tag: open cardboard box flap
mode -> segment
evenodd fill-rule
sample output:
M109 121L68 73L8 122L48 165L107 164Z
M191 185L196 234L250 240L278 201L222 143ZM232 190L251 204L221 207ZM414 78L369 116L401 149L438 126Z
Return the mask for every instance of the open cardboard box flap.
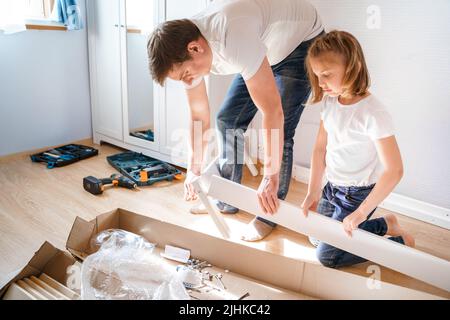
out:
M195 231L150 217L141 215L122 209L118 209L101 215L91 221L86 221L80 218L76 219L68 238L66 248L74 256L83 260L95 251L90 244L91 238L100 232L109 229L122 229L142 236L148 241L156 244L160 248L170 245L191 250L191 256L201 260L205 260L218 267L267 284L313 297L329 299L438 299L445 296L438 296L388 283L381 282L382 289L374 290L368 286L368 277L349 273L329 268L250 247L240 243Z
M92 253L90 247L90 240L93 236L99 232L97 227L97 223L98 217L96 220L88 222L77 216L68 237L66 244L66 249L74 256L82 260L84 260L88 255ZM110 215L114 216L118 215L112 212Z
M69 267L75 264L76 260L72 255L55 247L46 241L34 255L24 268L14 274L4 283L0 284L0 297L2 297L11 283L13 283L21 279L33 276L37 277L43 272L55 280L62 284L66 284L67 280L70 275L67 271Z

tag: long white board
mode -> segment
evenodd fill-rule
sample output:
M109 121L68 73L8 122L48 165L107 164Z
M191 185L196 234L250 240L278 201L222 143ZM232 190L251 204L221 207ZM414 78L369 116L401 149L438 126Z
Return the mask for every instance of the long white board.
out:
M310 236L371 261L400 272L450 292L450 262L413 248L408 247L360 229L354 230L351 238L345 233L341 222L332 219L311 211L306 219L300 208L280 200L280 208L274 216L264 215L259 206L256 190L233 182L216 175L217 171L214 166L210 166L201 179L205 180L202 189L211 197L222 201L254 215L259 215L269 220L296 232Z

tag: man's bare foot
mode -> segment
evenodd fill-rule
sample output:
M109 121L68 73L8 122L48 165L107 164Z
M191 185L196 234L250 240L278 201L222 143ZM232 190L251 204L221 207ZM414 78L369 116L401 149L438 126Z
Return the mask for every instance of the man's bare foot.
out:
M241 237L242 240L251 242L256 241L262 240L263 239L268 235L270 234L273 229L273 227L261 221L256 218L254 218L247 226L245 231L243 235Z
M191 207L190 212L192 214L207 214L208 212L205 206L201 202Z
M230 205L229 205L217 200L213 200L213 203L221 213L228 214L233 214L238 213L239 209ZM193 214L206 214L209 212L208 211L205 206L202 202L197 202L192 208L191 206L190 213Z
M401 236L403 239L406 245L410 247L415 247L415 241L414 237L403 229L398 222L398 221L394 214L387 214L384 218L387 224L388 229L386 233L387 235L394 236Z

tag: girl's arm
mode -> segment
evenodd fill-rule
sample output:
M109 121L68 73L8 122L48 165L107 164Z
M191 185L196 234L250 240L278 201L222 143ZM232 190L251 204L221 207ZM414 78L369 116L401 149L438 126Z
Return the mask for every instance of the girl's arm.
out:
M369 195L361 204L355 212L345 218L343 222L345 231L351 236L351 230L358 228L359 224L365 221L369 213L373 211L391 192L401 179L403 175L403 167L401 155L394 135L386 138L380 139L375 142L377 152L384 168L384 170L382 175Z
M326 166L325 161L327 141L327 133L323 125L323 121L321 120L319 129L314 148L311 161L311 167L310 178L308 188L308 193L302 205L303 212L306 217L309 209L315 210L318 202L321 196L322 183L322 179Z

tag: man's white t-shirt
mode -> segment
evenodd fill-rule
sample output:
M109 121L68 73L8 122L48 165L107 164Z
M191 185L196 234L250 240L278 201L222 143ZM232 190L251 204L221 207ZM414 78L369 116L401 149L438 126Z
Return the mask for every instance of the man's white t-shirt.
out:
M394 125L391 117L382 103L372 94L353 105L341 105L336 97L325 96L320 103L322 120L327 133L326 162L326 177L330 183L340 186L368 186L377 182L381 175L383 167L379 159L374 141L394 135Z
M190 19L196 25L211 47L213 53L212 74L226 75L240 73L245 81L249 79L258 71L265 56L271 65L275 65L287 57L301 42L309 40L321 33L323 29L322 23L316 10L310 3L304 0L220 0L214 2L201 12ZM201 83L201 78L194 80L192 85L186 87L191 88Z

